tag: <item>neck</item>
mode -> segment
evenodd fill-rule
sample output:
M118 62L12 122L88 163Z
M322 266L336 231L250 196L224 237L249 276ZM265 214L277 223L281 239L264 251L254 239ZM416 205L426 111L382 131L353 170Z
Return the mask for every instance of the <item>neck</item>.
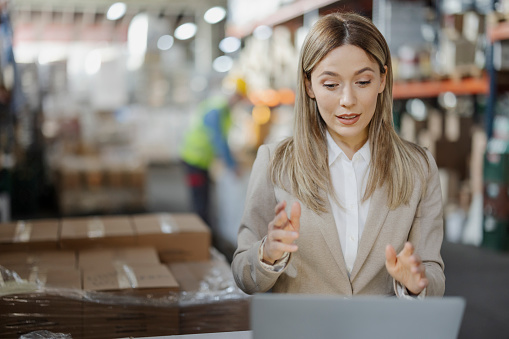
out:
M366 134L366 136L356 138L346 139L333 138L336 143L351 161L353 157L356 152L361 149L368 139Z

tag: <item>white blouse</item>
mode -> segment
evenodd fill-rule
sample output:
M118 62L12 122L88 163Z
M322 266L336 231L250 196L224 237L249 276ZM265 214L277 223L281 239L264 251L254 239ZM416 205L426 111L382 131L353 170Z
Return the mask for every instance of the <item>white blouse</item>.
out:
M346 265L349 273L351 273L357 254L359 242L363 232L370 205L370 198L364 201L362 201L366 189L370 168L369 164L371 157L369 142L366 142L354 155L351 161L343 151L335 142L327 130L327 135L329 166L332 183L337 200L329 194L329 200L337 229L342 250Z

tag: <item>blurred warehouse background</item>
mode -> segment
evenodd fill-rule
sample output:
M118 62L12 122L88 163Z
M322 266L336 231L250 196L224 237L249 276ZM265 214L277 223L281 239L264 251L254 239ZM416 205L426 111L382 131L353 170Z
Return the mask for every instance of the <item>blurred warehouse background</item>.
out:
M444 205L446 270L451 266L450 288L458 294L468 290L466 271L489 262L500 263L484 277L489 280L496 270L507 288L509 235L509 0L499 0L130 0L118 3L112 0L0 0L0 221L161 212L192 212L193 208L179 151L186 131L202 100L210 95L227 91L234 78L246 81L248 99L232 107L232 126L227 141L241 169L236 174L219 161L211 168L212 186L209 224L215 246L230 259L235 247L251 166L259 146L291 135L299 48L310 27L319 16L335 11L352 10L371 18L386 37L391 49L395 77L394 92L394 123L401 136L428 148L435 157L440 171ZM500 305L480 305L496 295L509 300L508 291L482 280L475 287L495 294L470 300L482 315L491 310L495 333L508 336L509 330L502 320L508 313ZM461 335L476 334L473 322ZM447 255L455 256L448 265ZM471 262L460 261L470 256Z

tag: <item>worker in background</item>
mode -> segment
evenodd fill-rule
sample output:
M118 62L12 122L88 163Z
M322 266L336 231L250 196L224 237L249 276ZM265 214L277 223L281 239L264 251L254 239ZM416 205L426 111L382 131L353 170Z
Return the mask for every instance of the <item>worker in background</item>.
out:
M244 79L238 78L233 81L234 89L229 96L213 96L203 101L199 106L196 114L191 121L190 127L184 137L180 153L181 158L185 165L187 174L187 183L190 188L193 210L210 226L209 207L210 176L209 171L216 158L220 158L228 168L234 172L239 173L238 167L228 143L228 136L232 122L230 109L244 99L247 93L247 87Z

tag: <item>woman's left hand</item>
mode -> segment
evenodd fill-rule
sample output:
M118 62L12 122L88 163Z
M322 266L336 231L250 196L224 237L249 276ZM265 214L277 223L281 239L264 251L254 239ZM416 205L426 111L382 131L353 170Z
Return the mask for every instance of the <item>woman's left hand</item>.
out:
M395 250L391 245L387 245L385 253L386 255L386 268L391 276L405 286L410 293L417 295L428 285L428 280L425 272L425 268L419 256L414 253L414 247L410 242L406 242L402 251L397 256Z

